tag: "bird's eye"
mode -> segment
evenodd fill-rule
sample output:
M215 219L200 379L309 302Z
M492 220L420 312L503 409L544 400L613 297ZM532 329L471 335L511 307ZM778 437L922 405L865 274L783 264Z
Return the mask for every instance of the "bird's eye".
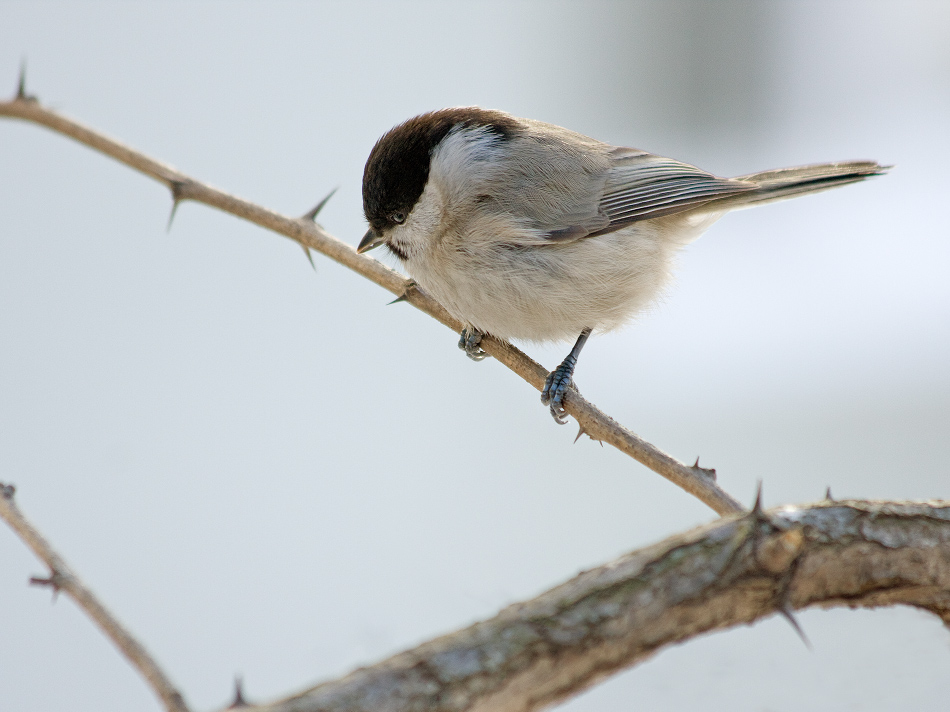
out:
M401 224L405 222L406 218L406 214L403 212L396 212L392 214L391 213L390 217L393 222L397 224Z

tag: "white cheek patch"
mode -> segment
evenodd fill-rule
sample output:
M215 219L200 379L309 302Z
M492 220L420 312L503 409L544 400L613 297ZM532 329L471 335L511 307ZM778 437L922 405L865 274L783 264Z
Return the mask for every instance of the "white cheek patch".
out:
M492 161L497 160L498 138L484 127L459 127L450 132L434 151L431 157L429 177L422 194L404 223L390 229L388 241L396 250L410 259L422 255L440 242L447 223L447 212L458 218L457 210L464 210L472 197L480 192L480 186L494 173L487 167Z
M398 250L410 257L423 251L432 244L437 235L441 232L440 228L443 222L444 204L441 194L431 179L427 184L422 194L404 223L393 228L390 232L389 242L395 246Z

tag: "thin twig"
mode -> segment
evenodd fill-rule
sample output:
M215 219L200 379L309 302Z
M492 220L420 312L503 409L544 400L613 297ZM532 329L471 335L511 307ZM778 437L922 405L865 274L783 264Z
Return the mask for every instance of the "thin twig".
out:
M71 597L84 612L94 621L145 679L164 705L167 712L189 712L183 697L147 651L109 611L84 584L36 528L24 517L15 503L13 486L0 483L0 515L34 553L51 570L47 578L32 577L30 583L52 587L54 594L62 592Z
M812 607L873 607L903 604L929 611L950 625L950 502L911 503L848 501L785 507L724 518L586 572L532 600L510 606L491 619L431 641L376 664L249 711L288 712L535 712L579 693L609 675L654 655L660 648L712 631L750 623L775 613L787 618L796 634L805 636L792 611Z
M459 333L463 326L439 304L402 275L370 257L357 254L353 247L332 236L314 222L309 213L297 218L287 217L204 184L117 141L45 107L21 88L12 101L0 102L0 115L34 122L86 145L164 184L171 192L175 206L187 200L203 203L254 223L296 241L306 249L313 249L360 274ZM576 419L582 432L594 439L612 445L696 497L721 515L743 511L742 505L715 483L714 471L686 465L647 442L609 417L585 399L575 389L570 389L565 400L566 411ZM540 391L547 374L543 367L509 343L487 336L481 343L483 349Z

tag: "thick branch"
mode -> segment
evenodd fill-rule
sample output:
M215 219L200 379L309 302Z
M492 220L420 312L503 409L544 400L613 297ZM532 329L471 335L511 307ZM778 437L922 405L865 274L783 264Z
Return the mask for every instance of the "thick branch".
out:
M533 600L511 606L492 619L432 641L384 661L258 709L273 712L528 712L552 705L586 689L611 674L650 656L664 646L708 632L751 622L779 611L794 621L790 610L816 606L871 607L904 604L930 610L950 626L950 502L910 503L847 501L753 512L724 519L625 556L609 564L584 573Z
M456 320L439 304L416 287L402 275L369 257L357 254L354 248L332 236L306 216L299 218L287 217L204 184L119 142L44 107L37 100L24 94L22 89L12 101L0 102L0 115L30 121L72 138L157 180L169 188L176 203L187 200L203 203L249 221L287 237L336 261L388 290L458 333L463 325ZM612 445L696 497L721 515L743 511L741 504L716 484L713 471L687 466L639 437L612 419L571 389L565 401L565 408L577 421L581 430L592 438ZM509 343L488 337L480 343L483 349L540 391L547 373L540 365Z
M424 644L382 662L254 710L276 712L533 712L581 692L611 674L645 659L663 647L707 632L749 623L778 611L795 623L791 610L815 606L873 607L905 603L934 613L950 627L950 502L910 503L851 501L825 503L763 511L757 506L747 514L730 516L586 572L528 602L512 605L494 618ZM0 515L50 568L50 578L35 580L68 593L142 673L170 712L188 712L183 699L141 645L114 619L19 511L13 501L13 487L0 483Z
M145 679L162 702L168 712L189 712L182 696L146 650L106 608L72 571L41 534L23 516L13 500L14 486L0 483L0 515L36 555L51 570L48 579L32 578L31 583L50 586L55 594L61 591L72 598L78 605L112 641Z

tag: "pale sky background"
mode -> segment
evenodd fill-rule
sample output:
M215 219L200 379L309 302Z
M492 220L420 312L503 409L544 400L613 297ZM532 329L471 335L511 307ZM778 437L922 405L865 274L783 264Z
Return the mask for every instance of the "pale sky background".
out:
M947 221L950 150L950 3L936 2L369 3L0 2L0 85L12 94L21 58L28 58L28 88L48 104L207 182L290 215L301 214L338 185L321 222L354 245L363 233L359 183L366 154L383 131L414 114L448 105L478 104L563 125L604 140L662 153L725 175L826 160L870 158L897 165L890 175L866 183L729 216L683 253L675 286L660 304L623 332L591 340L580 361L576 379L584 394L630 428L681 459L716 467L723 487L749 503L760 478L768 505L819 500L829 484L837 497L950 498L950 238ZM166 235L170 196L158 184L42 128L0 120L0 480L17 484L19 504L107 604L145 642L198 711L228 704L235 674L244 675L247 697L264 702L480 619L627 551L712 519L713 512L632 460L554 425L535 392L492 360L475 365L456 349L456 336L380 289L319 256L315 275L297 245L203 206L184 204ZM929 616L910 609L809 611L799 617L814 647L809 652L780 618L669 649L560 708L572 712L667 709L742 710L945 710L950 694L950 634ZM4 526L0 529L0 711L157 710L151 691L71 602L25 584L44 569ZM566 352L558 345L528 352L551 368Z

